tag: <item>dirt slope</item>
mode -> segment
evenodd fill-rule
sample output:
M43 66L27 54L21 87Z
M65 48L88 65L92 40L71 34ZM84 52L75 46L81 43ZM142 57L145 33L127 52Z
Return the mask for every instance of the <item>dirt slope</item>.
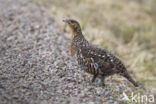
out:
M103 89L99 84L99 80L96 80L95 85L91 84L90 80L92 76L88 74L81 71L75 60L70 56L69 47L69 40L65 37L63 32L57 25L54 19L50 17L44 8L40 7L28 0L0 0L0 58L0 104L65 104L72 103L70 104L87 103L92 104L95 102L100 104L105 102L105 104L110 103L119 104L123 96L122 93L125 92L127 93L132 91L142 93L144 93L144 91L134 88L128 81L124 80L119 82L108 77L106 81L107 86Z

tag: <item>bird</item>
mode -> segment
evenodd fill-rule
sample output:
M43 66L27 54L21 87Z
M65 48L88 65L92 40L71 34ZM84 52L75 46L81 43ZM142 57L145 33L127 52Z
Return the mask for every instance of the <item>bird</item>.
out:
M139 85L130 75L127 70L127 69L121 60L113 54L107 49L101 47L93 44L88 41L87 41L82 32L81 27L78 21L77 21L73 19L64 19L63 22L64 22L70 27L72 34L72 40L70 48L72 58L73 57L75 57L78 63L81 67L81 69L88 73L92 74L93 76L91 81L92 83L94 82L96 78L100 78L102 86L105 86L105 78L112 75L116 74L120 75L124 77L129 81L136 87L140 86Z

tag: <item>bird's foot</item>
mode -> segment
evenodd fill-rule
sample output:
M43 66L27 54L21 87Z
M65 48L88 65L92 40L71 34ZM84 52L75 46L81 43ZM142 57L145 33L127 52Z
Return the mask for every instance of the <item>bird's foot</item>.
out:
M93 83L94 83L97 76L95 75L94 75L91 81Z
M103 81L101 84L102 87L105 87L105 83Z

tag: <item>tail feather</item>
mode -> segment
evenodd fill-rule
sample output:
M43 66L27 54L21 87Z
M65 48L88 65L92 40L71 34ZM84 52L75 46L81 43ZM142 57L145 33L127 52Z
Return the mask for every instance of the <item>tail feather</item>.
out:
M137 82L135 81L134 80L128 73L129 72L126 72L121 75L126 78L128 80L136 87L138 87L139 86Z

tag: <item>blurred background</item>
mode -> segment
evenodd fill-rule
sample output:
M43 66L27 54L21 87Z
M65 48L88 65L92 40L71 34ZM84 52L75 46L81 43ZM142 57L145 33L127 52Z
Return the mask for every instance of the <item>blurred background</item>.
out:
M120 57L127 67L129 71L136 79L142 83L148 88L149 88L154 92L156 92L156 5L156 0L34 0L40 5L44 5L49 11L49 15L52 15L58 23L63 29L64 25L65 24L61 21L66 18L70 18L75 19L79 21L82 27L83 32L86 38L91 42L95 44L101 45L102 47L107 48L113 53L119 57ZM71 37L68 32L68 37L71 38Z

